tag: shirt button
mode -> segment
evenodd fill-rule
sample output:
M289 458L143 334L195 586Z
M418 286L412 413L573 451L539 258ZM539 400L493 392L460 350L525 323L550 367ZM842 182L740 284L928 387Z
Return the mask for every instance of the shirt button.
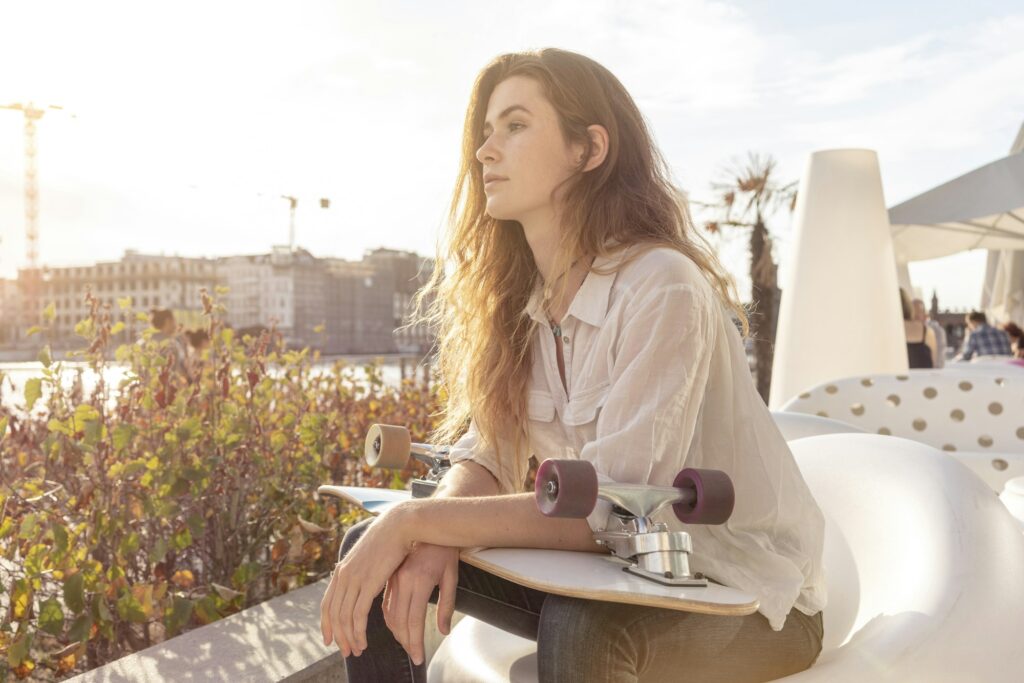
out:
M570 343L570 337L568 336L563 336L563 342L566 344Z

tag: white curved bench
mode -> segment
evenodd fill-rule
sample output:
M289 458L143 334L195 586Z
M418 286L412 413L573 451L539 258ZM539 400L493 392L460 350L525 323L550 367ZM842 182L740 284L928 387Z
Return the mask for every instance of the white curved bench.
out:
M839 420L808 414L796 412L773 411L771 414L774 421L787 442L797 439L826 434L849 433L864 433L863 429Z
M1024 663L1024 536L990 490L955 459L939 457L931 447L904 439L867 434L833 434L794 440L790 445L807 482L826 515L825 565L829 599L824 615L825 639L821 656L811 669L781 680L795 682L890 681L932 683L947 681L1018 682ZM432 659L427 676L432 682L536 682L535 644L468 617L455 627Z
M931 445L951 454L973 470L998 493L1011 478L1024 476L1024 372L1013 366L997 368L964 363L969 369L956 366L940 370L913 370L901 375L875 375L834 380L805 391L785 404L781 412L803 414L844 421L866 432L900 436Z
M1024 453L1024 372L973 373L952 370L914 370L898 375L874 375L833 380L803 392L786 403L781 411L810 414L846 422L867 432L906 437L948 451Z

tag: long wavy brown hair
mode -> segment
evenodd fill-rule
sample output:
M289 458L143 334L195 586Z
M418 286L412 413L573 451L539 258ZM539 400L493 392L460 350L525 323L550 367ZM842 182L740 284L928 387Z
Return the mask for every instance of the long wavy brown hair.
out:
M586 152L576 172L568 179L561 208L562 230L555 272L564 274L576 257L609 256L620 248L642 245L619 263L620 269L650 247L665 246L679 250L697 264L740 323L745 336L748 331L747 316L737 297L734 283L705 241L695 232L684 195L672 185L668 168L655 146L645 120L628 92L614 75L592 59L572 52L552 48L498 56L480 72L475 82L464 123L461 162L450 207L448 230L440 244L431 279L418 294L412 324L427 322L437 335L437 371L446 403L442 419L431 438L434 443L453 443L472 421L480 435L478 449L495 448L503 468L511 457L525 457L529 441L526 396L532 361L531 344L537 323L524 311L532 293L542 280L520 223L487 216L481 164L475 154L484 142L484 121L491 93L502 80L517 75L535 79L557 112L564 141L582 144ZM585 173L582 169L591 155L591 139L587 130L591 124L601 124L608 132L608 153L602 165Z

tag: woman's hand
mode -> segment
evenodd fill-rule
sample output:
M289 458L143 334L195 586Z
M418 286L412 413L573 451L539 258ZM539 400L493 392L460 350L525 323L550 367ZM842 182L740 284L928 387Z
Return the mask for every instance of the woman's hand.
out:
M388 580L383 602L383 612L386 624L416 665L424 661L424 631L427 605L435 586L439 586L439 595L437 609L437 624L441 633L447 635L450 630L458 578L459 548L425 544L417 544L398 569Z
M376 519L342 561L335 566L330 583L321 604L321 628L324 644L337 643L343 656L359 655L366 649L366 622L373 600L383 590L388 579L402 563L412 547L402 505L398 505Z

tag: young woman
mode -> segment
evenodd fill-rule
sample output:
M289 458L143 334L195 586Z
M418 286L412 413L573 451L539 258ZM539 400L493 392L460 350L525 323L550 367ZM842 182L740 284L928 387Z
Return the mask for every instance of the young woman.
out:
M803 670L815 662L821 647L823 517L752 382L735 317L746 332L746 319L730 279L694 231L682 196L672 185L642 116L619 80L596 62L568 51L549 49L497 57L477 78L465 122L462 165L452 204L452 229L426 294L432 301L429 318L439 327L439 365L448 395L446 415L433 440L448 444L468 428L451 450L452 468L433 498L410 501L348 531L320 611L324 643L336 642L346 659L349 680L424 680L423 631L427 601L438 600L438 627L447 634L453 607L538 641L539 677L545 681L764 681ZM669 485L683 466L726 470L734 480L737 507L725 525L688 527L696 548L691 568L760 597L760 612L746 617L721 617L560 597L527 590L459 563L458 549L473 546L554 548L601 552L591 534L615 523L608 505L600 505L587 520L543 517L524 485L529 456L588 459L604 480ZM660 518L671 528L684 528L669 512Z

